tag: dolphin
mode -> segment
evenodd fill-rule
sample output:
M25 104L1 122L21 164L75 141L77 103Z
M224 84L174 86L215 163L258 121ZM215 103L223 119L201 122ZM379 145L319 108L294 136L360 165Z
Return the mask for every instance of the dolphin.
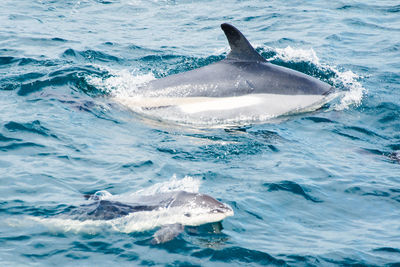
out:
M154 235L152 242L154 244L164 243L171 240L184 230L184 226L199 226L205 224L211 224L214 229L219 229L219 222L229 216L233 216L234 212L230 206L219 201L208 195L199 193L192 193L184 191L172 191L158 194L132 197L125 203L113 199L113 197L105 198L96 193L88 198L92 203L85 204L75 207L68 207L65 212L61 212L58 217L74 221L88 222L89 221L113 221L114 226L118 224L118 219L145 225L141 230L151 229L157 227L161 227Z
M246 115L250 117L258 116L271 117L297 112L326 103L328 95L335 91L334 87L320 80L297 71L270 63L257 52L242 33L236 27L224 22L221 27L229 43L231 50L224 60L193 70L168 76L163 78L153 80L139 87L137 91L140 91L140 98L121 98L117 99L124 104L133 108L141 107L143 111L151 115L160 114L159 109L167 110L172 108L177 119L180 113L201 118L207 117L224 120Z

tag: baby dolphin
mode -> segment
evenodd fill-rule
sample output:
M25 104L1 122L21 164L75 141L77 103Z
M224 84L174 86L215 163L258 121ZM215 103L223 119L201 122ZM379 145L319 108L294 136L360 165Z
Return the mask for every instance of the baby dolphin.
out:
M171 240L184 230L184 226L199 226L205 224L219 222L229 216L233 216L234 212L230 206L219 201L208 195L183 191L173 191L154 195L134 196L126 203L119 201L113 200L113 197L105 198L98 194L92 196L88 199L93 202L76 207L68 208L68 212L61 214L62 218L67 218L71 220L77 220L87 222L88 220L97 221L103 220L106 221L122 219L128 221L132 220L134 223L143 224L142 230L148 230L157 227L161 227L154 235L152 243L156 244L166 242Z

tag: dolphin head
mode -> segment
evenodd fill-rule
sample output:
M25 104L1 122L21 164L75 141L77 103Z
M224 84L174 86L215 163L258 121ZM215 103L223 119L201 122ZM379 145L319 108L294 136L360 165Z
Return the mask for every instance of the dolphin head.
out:
M219 201L215 199L208 195L202 194L196 194L195 197L198 205L202 207L208 209L209 214L215 214L219 213L226 214L231 214L231 212L233 216L233 211L231 207L230 206Z
M191 225L195 226L203 224L217 222L221 221L227 217L235 215L232 208L228 205L217 200L210 196L205 194L195 193L191 193L183 191L176 192L176 194L173 201L170 206L179 208L179 209L183 214L186 219L186 225Z

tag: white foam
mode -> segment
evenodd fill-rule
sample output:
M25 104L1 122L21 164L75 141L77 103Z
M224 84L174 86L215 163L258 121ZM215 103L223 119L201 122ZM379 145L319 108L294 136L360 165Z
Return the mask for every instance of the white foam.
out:
M202 181L186 175L183 179L178 179L175 174L167 181L158 183L142 189L136 191L123 193L118 195L113 195L105 190L98 191L91 196L89 200L111 200L123 202L132 202L132 199L137 199L144 196L149 196L164 193L179 191L185 191L191 193L198 193Z
M162 193L166 193L176 191L185 191L191 193L198 193L201 184L201 180L192 178L194 177L186 176L181 179L177 179L175 173L168 181L164 182L157 183L153 185L146 188L141 189L137 191L124 193L117 196L107 196L108 199L111 198L118 201L125 202L129 202L129 200L135 197L154 195Z
M215 56L219 56L223 54L227 54L231 51L230 50L229 46L224 46L226 47L218 48L214 49L211 54Z
M112 197L112 194L105 190L100 190L102 191L98 191L89 198L89 200L100 200L107 199Z
M106 70L111 76L106 78L102 78L97 76L87 76L86 81L90 84L108 93L113 97L120 97L120 98L136 96L140 96L141 92L138 90L139 86L144 84L150 81L155 79L154 75L151 72L146 74L135 74L136 71L131 72L125 69L117 71L112 69L98 66L100 68Z
M341 72L335 69L331 69L336 73L337 77L332 80L336 83L343 83L344 87L349 89L348 91L344 92L341 98L339 103L334 106L334 109L339 110L343 110L348 108L353 105L358 106L361 104L363 96L367 91L358 80L361 77L350 71Z
M280 59L285 61L300 62L310 62L316 65L321 66L320 61L314 50L311 48L309 49L293 48L290 46L285 47L287 48L275 48L276 55L273 57L266 60L271 61L279 58Z

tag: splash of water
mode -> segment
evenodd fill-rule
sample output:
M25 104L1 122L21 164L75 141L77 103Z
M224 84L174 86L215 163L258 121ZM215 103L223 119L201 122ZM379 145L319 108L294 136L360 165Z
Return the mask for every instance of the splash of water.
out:
M325 67L320 64L320 61L315 51L311 48L309 49L293 48L290 46L285 47L287 48L275 48L274 50L276 54L276 55L271 58L267 59L267 61L272 61L278 59L280 59L286 62L309 62L314 64L320 67Z
M111 199L115 201L128 202L130 199L135 198L142 196L156 195L156 194L172 192L177 191L185 191L191 193L198 193L201 184L201 180L188 176L186 176L182 179L178 179L175 174L168 181L157 183L149 187L141 189L137 191L124 193L117 196L114 196L110 194L102 194L101 199ZM99 192L104 192L103 190Z
M108 72L110 76L105 78L91 75L86 77L86 81L90 84L108 93L113 97L119 97L119 98L140 96L139 86L140 86L150 81L155 79L153 73L141 74L134 74L138 72L136 69L131 72L125 69L117 71L103 66L96 66L99 68Z

